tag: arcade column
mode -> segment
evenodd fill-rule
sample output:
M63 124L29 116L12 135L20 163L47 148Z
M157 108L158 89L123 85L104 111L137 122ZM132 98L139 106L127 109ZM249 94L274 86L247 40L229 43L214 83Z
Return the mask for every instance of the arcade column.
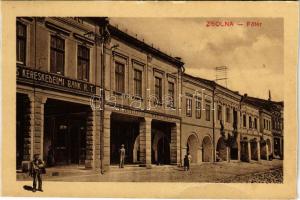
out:
M87 119L87 123L86 142L86 153L85 168L99 168L100 166L100 111L98 110L90 110L88 114Z
M152 119L150 118L143 118L145 119L140 122L139 134L140 132L140 160L142 163L142 165L148 167L146 168L151 168L151 125Z
M260 145L260 141L257 140L257 156L259 162L261 159Z
M251 162L251 143L249 139L247 143L248 145L248 161Z
M103 135L101 136L103 141L103 144L101 157L103 164L103 170L107 170L109 169L110 161L110 143L111 121L111 111L104 111L103 128Z
M43 147L44 127L44 105L46 102L47 98L41 95L38 95L36 94L32 96L34 98L30 98L30 102L31 106L33 109L33 115L31 115L33 120L31 120L31 125L33 128L32 148L33 150L31 157L32 160L34 154L39 154L41 159L43 159Z
M171 128L171 164L174 164L179 165L180 163L180 123L175 123Z

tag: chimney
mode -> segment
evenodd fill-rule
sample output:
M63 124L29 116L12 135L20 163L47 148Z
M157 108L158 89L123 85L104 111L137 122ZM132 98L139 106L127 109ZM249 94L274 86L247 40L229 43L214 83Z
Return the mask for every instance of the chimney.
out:
M271 101L271 91L269 89L269 96L268 100Z

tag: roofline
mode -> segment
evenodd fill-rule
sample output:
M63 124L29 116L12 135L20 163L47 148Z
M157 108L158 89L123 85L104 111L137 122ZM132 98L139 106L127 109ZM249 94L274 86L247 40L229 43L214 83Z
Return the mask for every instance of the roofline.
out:
M138 39L126 33L114 26L110 24L108 24L108 27L110 34L118 38L119 39L129 43L146 51L153 55L154 55L160 58L161 59L165 60L179 68L182 68L184 64L182 61L163 52Z

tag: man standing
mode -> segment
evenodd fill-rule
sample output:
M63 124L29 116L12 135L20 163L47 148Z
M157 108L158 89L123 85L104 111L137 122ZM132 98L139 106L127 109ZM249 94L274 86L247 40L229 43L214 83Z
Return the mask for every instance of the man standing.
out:
M125 151L124 144L122 144L120 150L119 149L120 155L120 161L119 168L124 168L125 155Z
M33 161L31 162L30 167L29 175L33 177L33 192L36 192L36 187L38 181L38 191L43 191L42 188L42 181L41 174L44 173L45 173L45 166L43 161L39 158L39 154L35 154L34 157Z
M190 170L190 168L192 157L188 151L188 156L187 154L188 160L188 170Z

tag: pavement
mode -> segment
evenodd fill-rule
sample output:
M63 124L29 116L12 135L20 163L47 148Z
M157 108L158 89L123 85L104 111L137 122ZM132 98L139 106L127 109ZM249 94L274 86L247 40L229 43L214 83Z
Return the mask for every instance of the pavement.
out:
M171 165L164 165L160 166L154 165L149 169L135 165L127 165L123 168L118 168L118 166L111 166L109 171L101 174L99 170L87 170L79 166L72 166L47 168L47 174L43 175L43 180L48 181L82 182L207 182L218 183L222 182L226 183L231 182L246 182L251 183L255 182L272 183L282 183L283 179L283 161L275 159L271 161L267 161L263 160L259 162L254 161L250 163L231 161L233 162L203 163L199 165L192 165L189 171L184 171L182 167ZM29 174L19 173L17 175L17 180L29 180L32 178L27 176Z

